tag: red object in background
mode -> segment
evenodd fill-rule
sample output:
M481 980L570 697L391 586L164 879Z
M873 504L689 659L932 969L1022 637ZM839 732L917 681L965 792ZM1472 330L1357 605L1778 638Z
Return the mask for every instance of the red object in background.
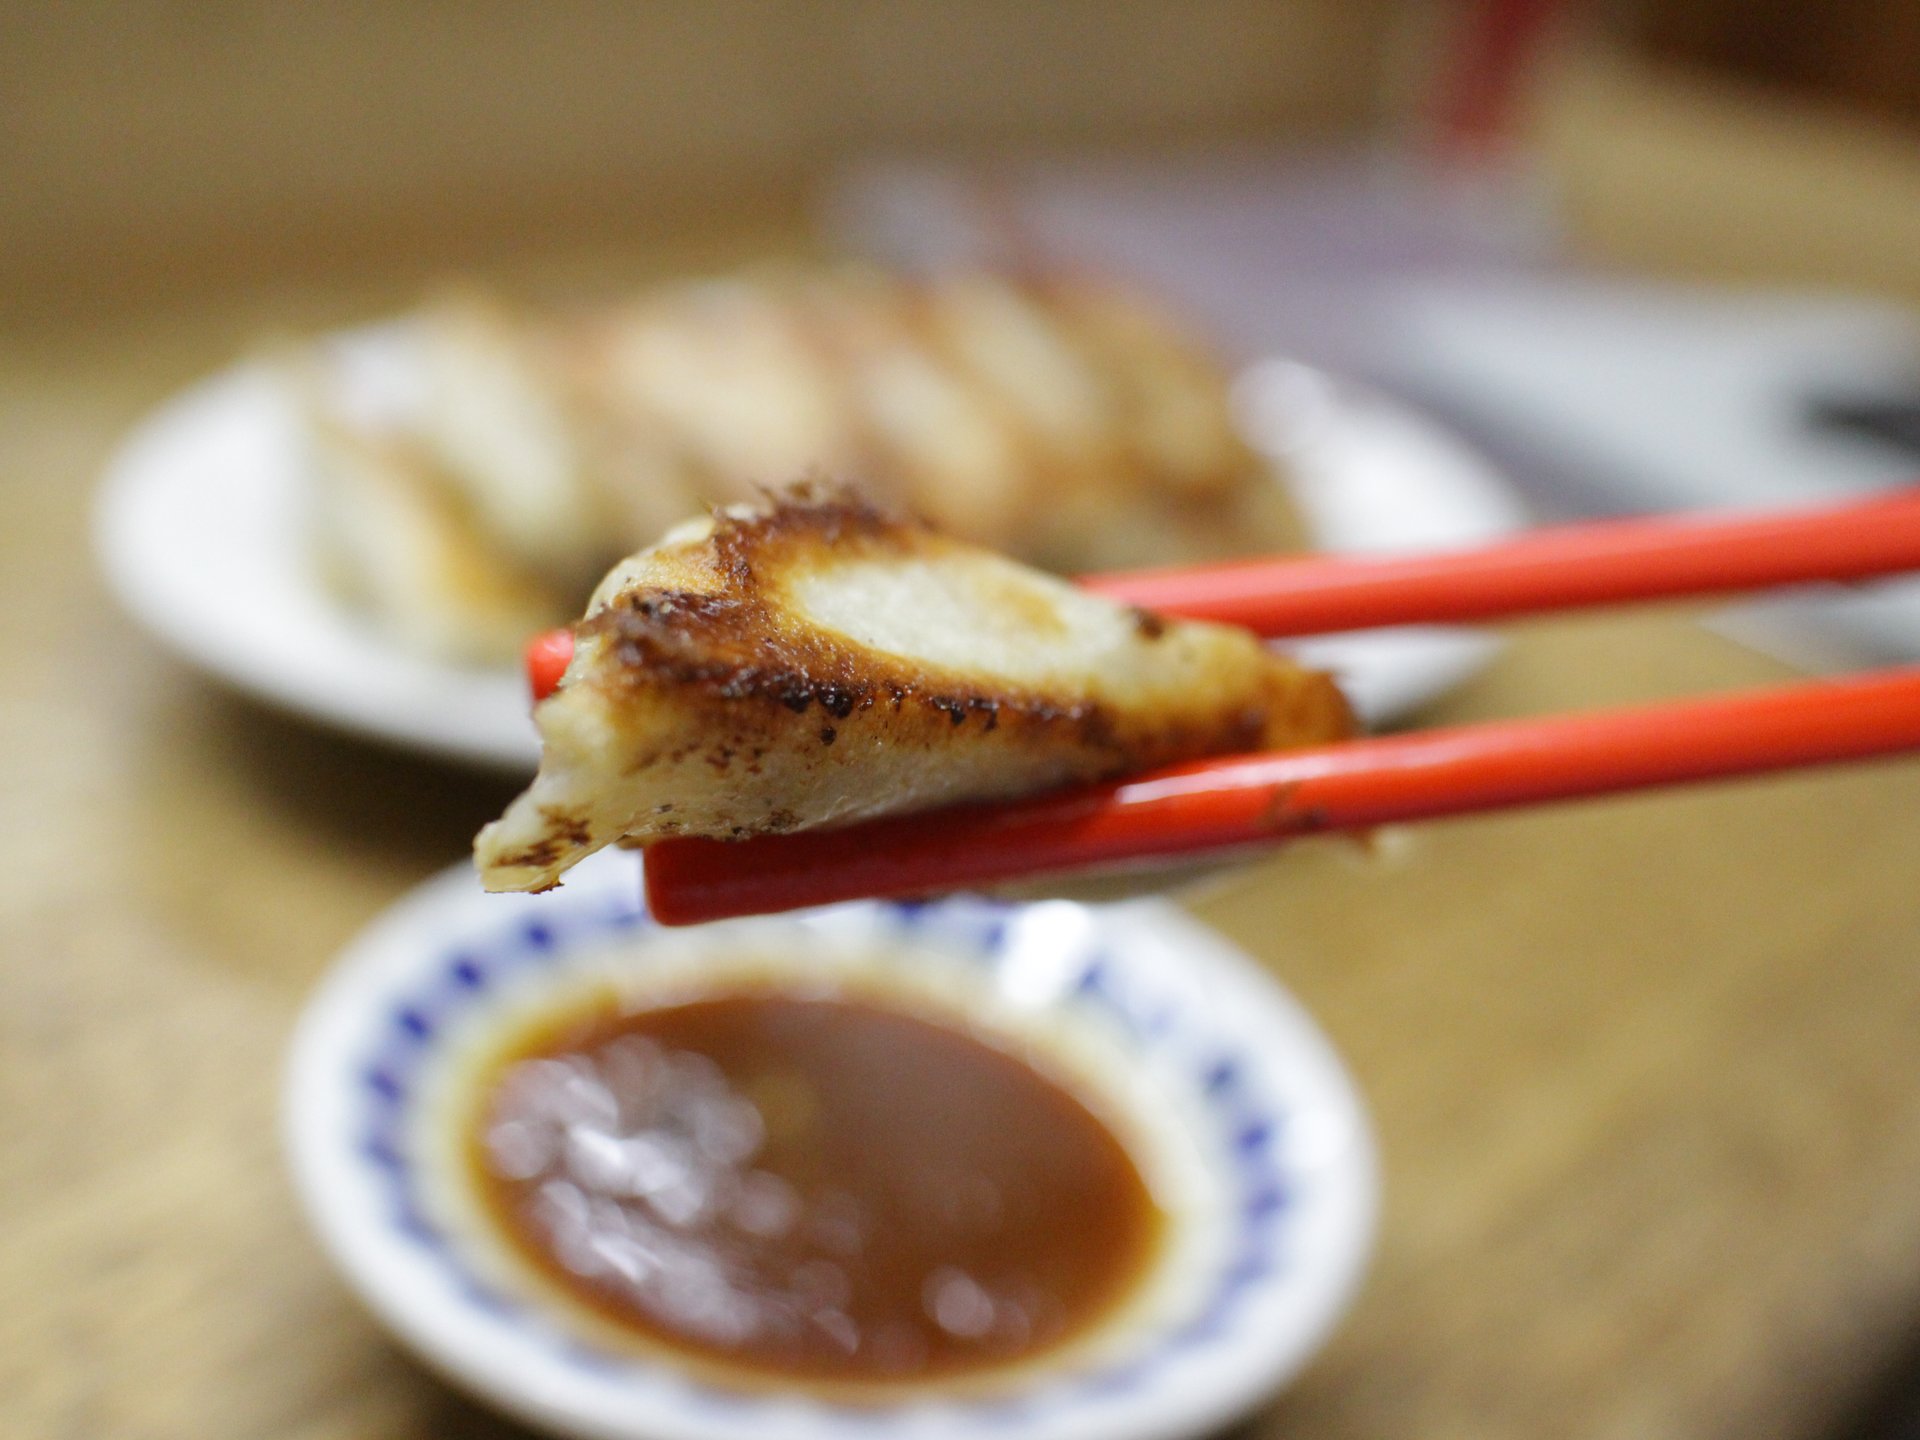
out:
M1441 58L1434 80L1430 119L1436 158L1447 163L1474 163L1496 159L1515 143L1522 93L1564 0L1461 0L1450 52Z

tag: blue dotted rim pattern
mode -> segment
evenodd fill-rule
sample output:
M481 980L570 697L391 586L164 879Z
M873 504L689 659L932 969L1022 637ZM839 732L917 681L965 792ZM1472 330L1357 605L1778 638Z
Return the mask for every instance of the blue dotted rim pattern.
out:
M574 946L640 937L655 924L637 904L618 904L507 926L487 943L454 949L430 967L428 977L388 1003L355 1078L357 1158L373 1175L395 1231L434 1260L465 1302L603 1380L627 1371L656 1383L664 1368L534 1322L536 1306L491 1285L467 1266L458 1240L431 1218L409 1143L418 1081L452 1022L479 1004L512 972L556 967ZM1042 1391L953 1402L962 1417L1003 1423L1028 1418L1031 1408L1074 1399L1125 1396L1169 1360L1224 1333L1245 1293L1283 1265L1283 1233L1296 1189L1280 1153L1284 1111L1253 1094L1246 1057L1217 1045L1192 1079L1217 1143L1233 1158L1229 1214L1238 1217L1224 1263L1191 1316L1145 1351L1120 1362L1052 1379ZM987 968L997 970L1009 956L1004 940L1014 906L986 900L883 904L880 916L901 938L943 941ZM1145 1053L1168 1046L1187 1031L1177 1002L1135 996L1119 982L1110 956L1095 943L1077 960L1069 1003L1093 1007ZM727 1412L767 1401L766 1393L726 1388L676 1375L680 1392ZM886 1423L913 1402L839 1404L823 1398L815 1403L838 1419Z

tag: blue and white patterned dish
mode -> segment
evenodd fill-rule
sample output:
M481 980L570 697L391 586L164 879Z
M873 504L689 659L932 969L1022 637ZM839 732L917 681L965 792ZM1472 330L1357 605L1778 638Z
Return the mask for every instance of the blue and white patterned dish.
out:
M1018 906L965 897L926 905L863 904L673 932L643 914L633 860L609 853L575 870L565 888L545 896L484 896L464 865L419 888L356 940L314 998L296 1035L287 1079L286 1134L297 1185L327 1250L379 1316L432 1366L511 1413L563 1434L660 1440L820 1440L852 1433L1031 1440L1184 1436L1209 1432L1242 1414L1294 1373L1324 1337L1351 1295L1371 1241L1377 1194L1372 1143L1360 1103L1336 1056L1305 1014L1265 973L1207 929L1158 901L1100 907L1055 900ZM635 997L674 1000L723 989L743 963L819 994L853 978L914 992L989 1032L1044 1045L1079 1070L1120 1120L1171 1223L1172 1240L1137 1296L1080 1343L961 1387L851 1405L770 1388L731 1388L660 1357L611 1346L519 1279L468 1204L452 1114L466 1064L517 1017L558 1004L569 988L613 982Z

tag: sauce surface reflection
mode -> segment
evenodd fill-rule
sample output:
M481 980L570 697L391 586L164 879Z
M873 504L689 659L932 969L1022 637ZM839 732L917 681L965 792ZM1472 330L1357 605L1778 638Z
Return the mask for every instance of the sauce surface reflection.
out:
M1153 1251L1163 1220L1125 1147L1076 1096L1028 1062L948 1025L867 1001L745 993L627 1014L605 1005L542 1026L489 1070L470 1148L480 1196L518 1254L602 1319L685 1353L765 1376L836 1383L907 1382L954 1376L1026 1358L1074 1337L1129 1293Z

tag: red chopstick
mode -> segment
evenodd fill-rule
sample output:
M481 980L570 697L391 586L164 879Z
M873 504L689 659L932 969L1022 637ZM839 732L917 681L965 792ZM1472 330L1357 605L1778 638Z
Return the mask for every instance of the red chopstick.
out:
M1302 834L1475 812L1920 750L1920 666L1854 679L1812 682L1724 697L1431 731L1184 765L1105 785L998 806L961 807L840 828L730 842L676 838L647 847L644 870L650 909L664 924L679 925L873 896L909 896L1086 868L1109 868L1262 845Z
M1858 579L1920 568L1920 486L1834 506L1739 516L1669 516L1592 522L1537 530L1481 548L1418 555L1257 560L1086 577L1080 583L1100 594L1168 614L1240 625L1270 637L1316 634L1403 624L1461 622L1607 604L1751 590L1796 583Z
M1514 539L1476 549L1413 555L1271 559L1083 577L1082 586L1116 599L1171 615L1240 625L1272 638L1408 624L1462 622L1608 604L1760 589L1784 584L1858 579L1920 568L1920 486L1832 507L1733 517L1664 517L1606 521L1535 530ZM571 635L555 630L536 638L527 651L527 669L536 701L552 691L571 656Z
M1589 714L1527 719L1184 765L1101 786L996 806L963 807L843 828L733 842L681 838L649 846L644 872L654 913L673 925L861 897L910 895L1070 870L1152 862L1263 844L1311 831L1349 829L1920 750L1920 668L1748 694ZM1271 637L1463 620L1920 570L1920 488L1830 507L1752 516L1611 521L1541 530L1485 548L1428 555L1257 561L1087 578L1088 589L1169 614L1239 624ZM536 639L526 658L536 700L557 686L572 652L571 635L561 630Z

